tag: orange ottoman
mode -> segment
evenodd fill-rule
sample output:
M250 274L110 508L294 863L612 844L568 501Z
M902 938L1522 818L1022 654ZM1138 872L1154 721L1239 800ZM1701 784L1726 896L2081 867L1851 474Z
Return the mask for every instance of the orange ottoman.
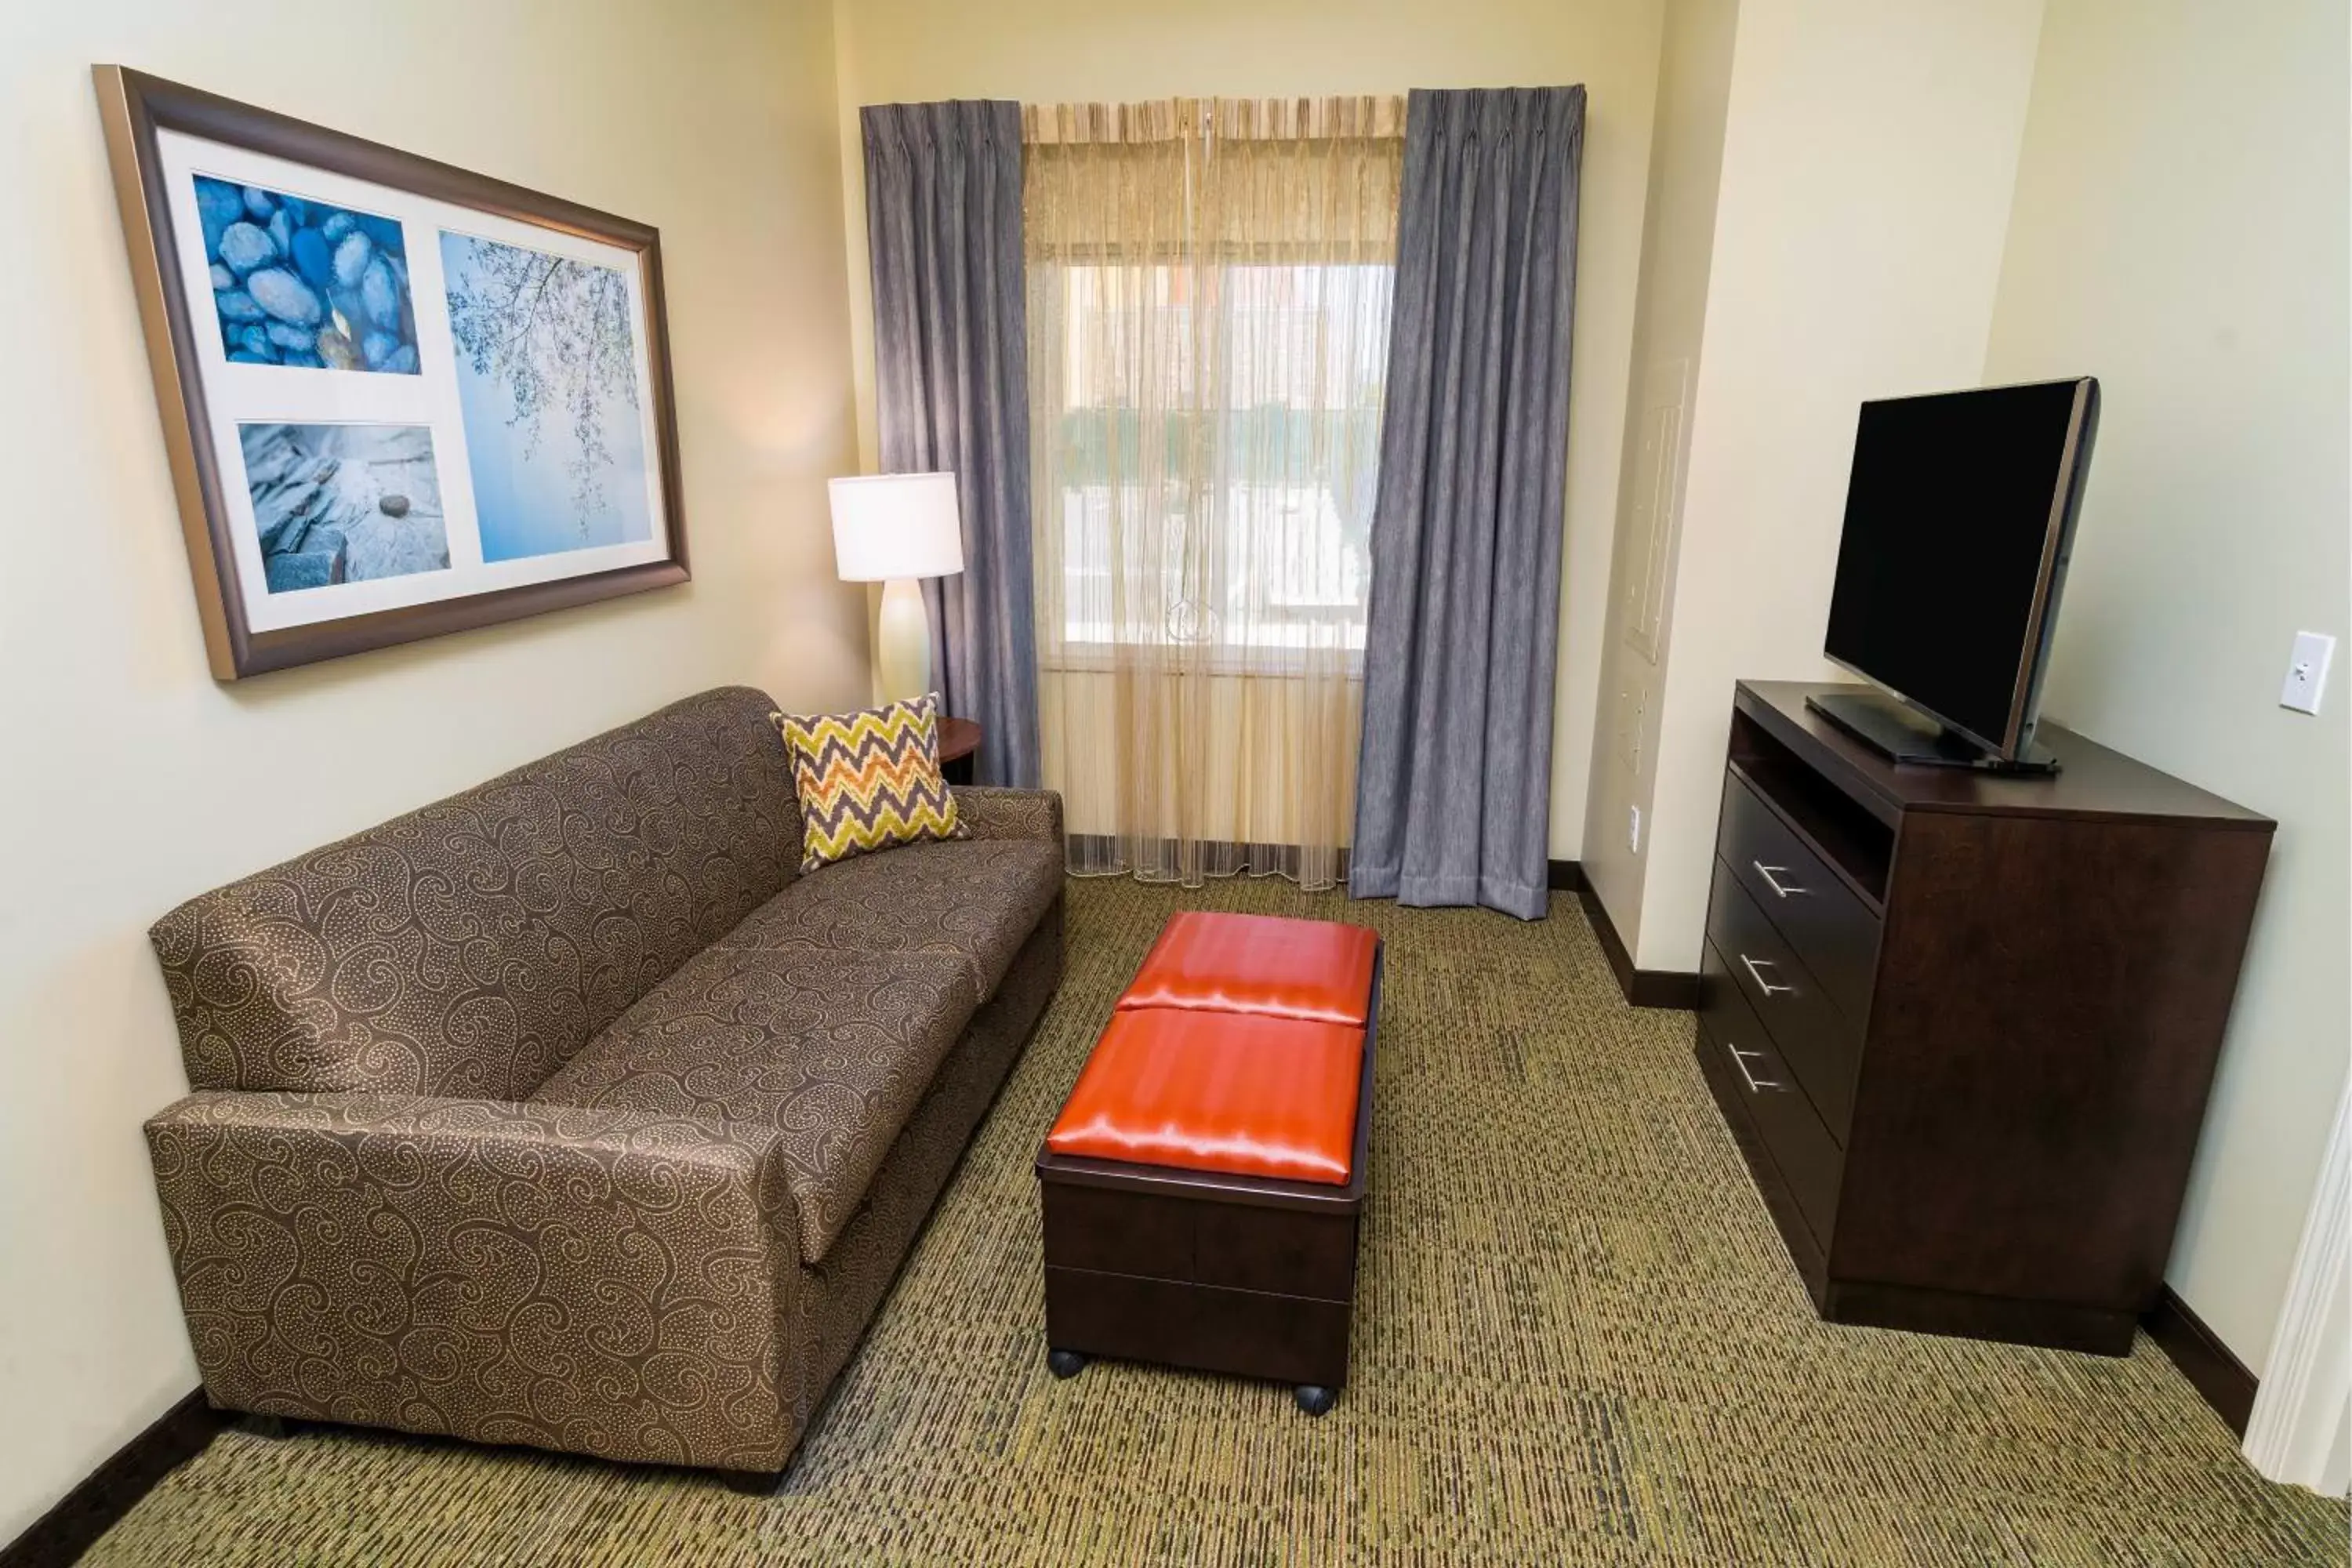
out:
M1343 923L1187 912L1171 920L1096 1045L1037 1160L1044 1219L1049 1363L1066 1378L1099 1354L1289 1382L1310 1415L1328 1412L1345 1381L1359 1224L1364 1194L1381 949L1374 932Z

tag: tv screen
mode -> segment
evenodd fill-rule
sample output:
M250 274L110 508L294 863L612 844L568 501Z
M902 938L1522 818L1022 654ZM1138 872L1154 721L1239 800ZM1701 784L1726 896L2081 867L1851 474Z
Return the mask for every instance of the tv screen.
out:
M2068 381L1870 402L1862 406L1825 643L1827 656L1996 750L2023 743L2011 731L2012 716L2030 723L2032 689L2058 582L2042 582L2045 560L2055 567L2071 518L2075 478L2087 459L2095 383ZM2085 426L2079 440L2069 443L2079 416Z

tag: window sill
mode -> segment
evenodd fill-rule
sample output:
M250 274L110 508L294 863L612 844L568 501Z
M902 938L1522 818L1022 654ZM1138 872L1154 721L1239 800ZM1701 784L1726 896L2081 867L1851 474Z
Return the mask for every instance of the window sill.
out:
M1362 679L1363 650L1345 649L1336 657L1294 649L1229 649L1156 658L1153 675L1170 677L1199 676L1268 679L1341 679L1358 683ZM1061 649L1040 654L1039 669L1045 674L1111 674L1122 670L1118 648L1109 645L1065 645Z

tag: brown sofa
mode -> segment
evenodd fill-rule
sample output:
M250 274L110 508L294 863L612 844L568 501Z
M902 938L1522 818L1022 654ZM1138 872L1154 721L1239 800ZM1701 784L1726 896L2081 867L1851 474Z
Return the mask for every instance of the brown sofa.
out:
M152 928L194 1092L147 1125L171 1251L206 1394L217 1407L759 1473L784 1466L1055 989L1062 971L1062 805L1052 793L957 788L972 839L899 847L800 875L801 814L767 696L741 687L708 692L425 808L185 903Z

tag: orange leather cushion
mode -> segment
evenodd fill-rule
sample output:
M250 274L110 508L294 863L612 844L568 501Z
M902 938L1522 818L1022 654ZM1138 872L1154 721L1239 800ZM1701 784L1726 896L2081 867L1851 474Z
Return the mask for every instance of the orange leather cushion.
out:
M1181 1009L1139 1009L1114 1013L1045 1142L1055 1153L1336 1184L1349 1179L1363 1040L1361 1029L1324 1023Z
M1186 910L1171 918L1118 1005L1122 1009L1158 1007L1205 1009L1363 1026L1367 1021L1377 934L1366 928L1339 922Z

